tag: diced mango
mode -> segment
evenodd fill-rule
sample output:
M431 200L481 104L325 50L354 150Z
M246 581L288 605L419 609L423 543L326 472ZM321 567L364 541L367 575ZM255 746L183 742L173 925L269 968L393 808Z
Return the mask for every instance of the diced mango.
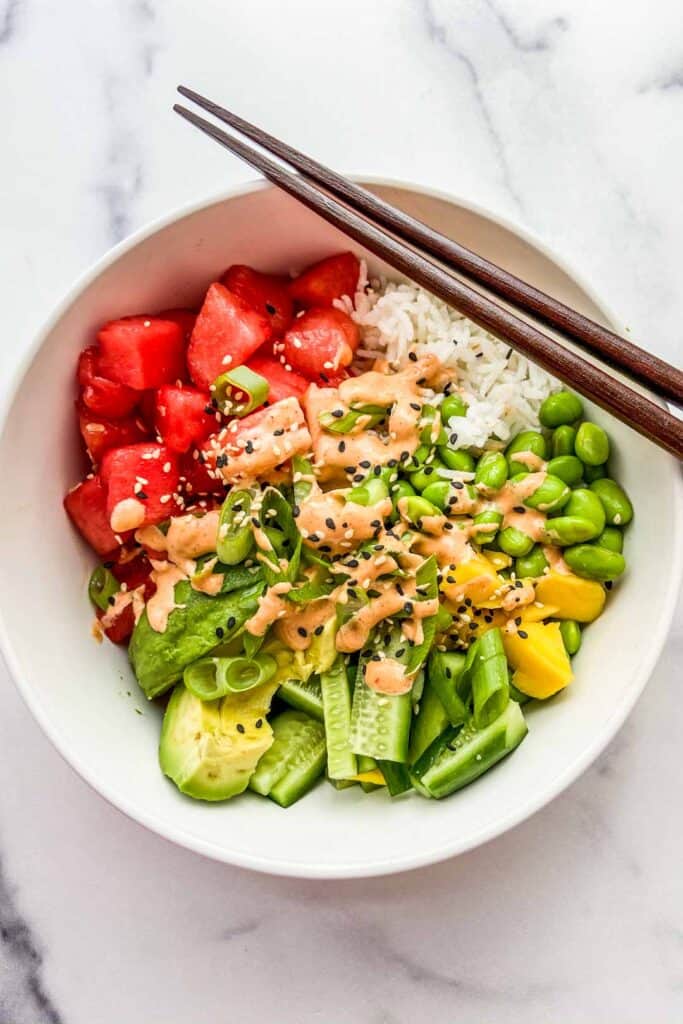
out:
M380 769L375 769L365 772L359 773L351 777L351 780L362 783L371 783L380 786L386 785L384 777Z
M511 556L504 552L500 551L487 551L485 558L489 561L496 571L507 568L511 565L513 560Z
M476 555L455 567L450 567L444 574L441 586L441 590L451 602L457 603L461 602L466 598L470 598L475 605L488 599L500 585L500 580L495 569L485 556Z
M573 575L551 572L538 580L536 587L536 596L539 601L556 607L555 617L562 619L571 619L584 623L591 622L599 616L604 607L606 596L603 586L598 582Z
M569 684L573 677L570 661L564 646L558 622L543 624L544 623L525 622L518 632L507 632L503 629L503 642L507 659L514 669L513 684L523 692L534 698L543 699L549 697Z
M552 605L543 605L539 608L535 602L522 609L519 613L524 622L539 622L557 616L557 607Z

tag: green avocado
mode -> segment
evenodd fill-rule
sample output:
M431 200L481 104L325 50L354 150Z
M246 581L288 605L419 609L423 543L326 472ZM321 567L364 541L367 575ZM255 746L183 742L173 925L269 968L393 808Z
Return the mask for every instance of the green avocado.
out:
M225 800L244 792L260 758L273 743L273 732L266 718L277 684L267 683L262 686L237 694L231 694L220 700L203 702L190 693L183 684L177 684L164 715L159 748L159 763L164 774L171 778L181 792L195 799L210 801Z
M174 596L177 607L170 613L166 630L162 633L153 630L144 611L135 627L129 646L129 657L139 685L149 699L159 696L181 678L184 669L191 663L207 654L222 641L228 640L238 632L257 609L263 582L260 577L242 589L210 596L193 589L187 580L176 584Z

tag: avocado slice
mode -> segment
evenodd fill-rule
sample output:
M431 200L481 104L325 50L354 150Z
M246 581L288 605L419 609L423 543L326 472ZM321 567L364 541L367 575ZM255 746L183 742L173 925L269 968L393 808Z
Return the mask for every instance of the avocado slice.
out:
M273 742L273 732L266 718L277 684L270 683L239 694L231 694L219 700L204 702L192 695L181 682L175 687L164 716L159 747L159 762L163 773L173 780L182 793L199 800L218 801L229 799L245 790L260 758Z
M139 685L149 699L159 696L179 680L188 665L207 654L217 646L220 637L226 641L239 632L248 618L256 611L262 587L262 577L252 575L252 582L238 590L209 596L192 589L189 582L183 581L176 584L174 595L176 607L170 614L166 630L162 634L153 630L144 611L135 627L129 647L129 657Z

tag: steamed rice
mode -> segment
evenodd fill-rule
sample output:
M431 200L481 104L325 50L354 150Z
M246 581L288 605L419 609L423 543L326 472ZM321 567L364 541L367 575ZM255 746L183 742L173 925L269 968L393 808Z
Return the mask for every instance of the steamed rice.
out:
M467 416L450 418L448 426L451 448L478 448L496 446L491 437L505 443L521 430L538 428L539 406L549 394L561 386L557 380L449 306L415 284L368 280L366 266L363 262L356 294L352 301L346 298L339 303L359 325L362 341L356 356L363 364L380 357L397 367L404 364L410 350L435 353L444 366L452 369L459 391L468 404ZM444 396L435 396L436 405Z

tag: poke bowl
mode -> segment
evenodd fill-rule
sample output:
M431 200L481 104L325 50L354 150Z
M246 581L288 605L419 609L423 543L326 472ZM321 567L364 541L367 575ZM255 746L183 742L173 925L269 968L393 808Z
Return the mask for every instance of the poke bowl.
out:
M0 443L2 494L0 637L13 676L40 725L66 760L110 803L166 838L216 859L275 874L327 878L383 874L431 863L475 847L525 819L568 786L608 744L642 691L667 635L681 576L680 478L675 460L395 273L286 195L255 183L181 210L119 244L76 284L38 338L8 399ZM409 185L365 179L376 193L599 321L615 324L587 286L528 234L461 200Z

